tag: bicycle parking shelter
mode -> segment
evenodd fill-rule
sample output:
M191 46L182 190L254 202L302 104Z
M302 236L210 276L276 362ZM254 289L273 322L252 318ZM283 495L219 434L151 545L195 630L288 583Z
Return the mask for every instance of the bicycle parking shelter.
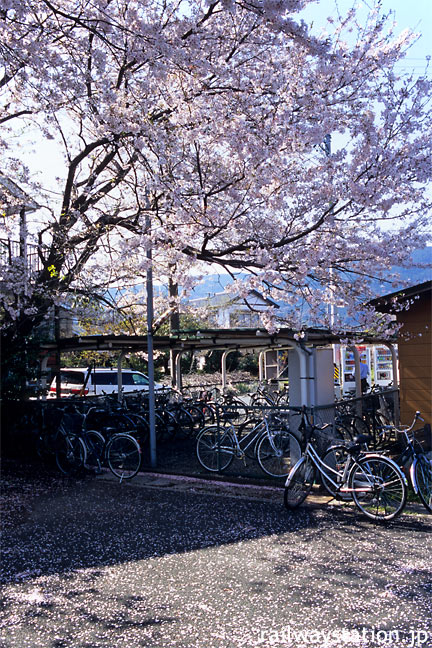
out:
M335 396L334 381L333 345L349 342L355 361L356 387L357 396L361 396L360 357L356 344L385 344L391 349L395 377L397 374L397 356L391 342L366 335L336 335L327 330L311 328L299 333L291 329L280 329L272 334L266 329L197 329L177 332L170 336L152 336L152 351L169 351L171 359L171 379L174 387L181 389L181 371L180 362L182 353L222 350L222 389L227 387L226 359L229 352L246 350L260 354L260 379L266 368L265 355L277 351L288 351L289 408L301 406L318 409L324 414L329 406L332 410ZM148 336L112 335L93 335L62 338L41 345L41 387L45 386L43 382L49 359L56 355L55 375L60 373L62 353L81 351L106 351L119 352L117 367L118 387L118 399L122 400L122 366L125 353L146 352L148 348ZM155 426L152 422L151 411L155 403L151 400L149 417L151 468L157 467L156 439ZM398 420L399 406L396 389L394 395L394 419ZM361 410L361 398L357 398L357 407ZM57 384L57 396L59 396L60 380Z
M393 365L394 387L397 391L397 358L394 341L378 338L365 334L352 334L348 332L337 335L325 329L310 328L300 333L291 329L280 329L276 332L270 333L267 329L199 329L179 331L170 336L153 336L153 351L170 351L173 360L171 368L172 384L181 389L182 381L180 362L183 353L216 350L223 351L221 365L223 390L227 385L226 359L229 353L236 351L249 351L259 354L260 379L268 379L266 357L269 352L288 351L288 377L290 385L290 402L294 405L314 406L332 402L334 398L333 363L332 345L346 344L354 355L356 396L361 398L360 363L360 356L357 345L375 345L386 346L390 351ZM42 344L41 376L46 375L48 359L55 353L58 358L64 353L82 351L113 351L120 352L118 363L118 384L120 397L122 384L122 364L125 353L147 352L148 337L132 335L90 335L88 336L76 336Z

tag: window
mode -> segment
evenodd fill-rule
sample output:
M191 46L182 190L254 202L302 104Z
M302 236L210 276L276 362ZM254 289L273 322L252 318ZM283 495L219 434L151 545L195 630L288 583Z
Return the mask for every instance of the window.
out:
M80 372L61 372L61 382L65 384L79 385L82 386L84 382L85 374Z
M117 385L117 372L97 373L92 373L91 376L92 384L97 385Z
M133 380L133 384L138 385L146 385L146 387L149 383L148 378L143 375L137 373L133 373L132 376Z

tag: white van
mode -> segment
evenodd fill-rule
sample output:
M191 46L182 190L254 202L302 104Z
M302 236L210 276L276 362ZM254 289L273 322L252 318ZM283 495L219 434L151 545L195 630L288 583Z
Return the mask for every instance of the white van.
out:
M118 392L118 373L116 368L96 368L92 369L85 388L84 383L88 372L88 368L66 368L60 370L61 382L61 397L110 394ZM149 387L149 380L146 375L138 371L122 369L122 388L124 393L140 390L148 391ZM51 383L49 391L48 398L56 398L56 378L54 377ZM155 390L162 390L165 386L155 383Z

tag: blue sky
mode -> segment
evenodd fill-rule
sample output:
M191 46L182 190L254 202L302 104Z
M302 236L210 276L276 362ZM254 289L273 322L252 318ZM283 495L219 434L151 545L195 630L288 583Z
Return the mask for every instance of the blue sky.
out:
M409 51L406 61L401 65L406 71L413 70L419 74L423 71L427 57L432 55L432 0L381 0L382 11L386 14L392 12L397 25L395 32L399 33L407 28L421 35ZM373 7L373 0L333 0L318 0L309 6L304 15L307 23L312 20L317 27L325 24L327 16L337 17L338 12L343 15L355 4L366 11Z

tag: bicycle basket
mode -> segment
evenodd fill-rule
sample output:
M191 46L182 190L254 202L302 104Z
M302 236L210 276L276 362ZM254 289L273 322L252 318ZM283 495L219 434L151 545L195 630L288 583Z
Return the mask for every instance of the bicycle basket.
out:
M65 430L66 431L71 434L79 434L82 429L83 416L78 413L70 413L66 412L63 416L61 422Z
M325 453L330 446L343 443L343 439L339 436L337 434L333 426L329 425L328 427L323 428L315 428L312 434L312 438L314 439L318 453L321 454Z

